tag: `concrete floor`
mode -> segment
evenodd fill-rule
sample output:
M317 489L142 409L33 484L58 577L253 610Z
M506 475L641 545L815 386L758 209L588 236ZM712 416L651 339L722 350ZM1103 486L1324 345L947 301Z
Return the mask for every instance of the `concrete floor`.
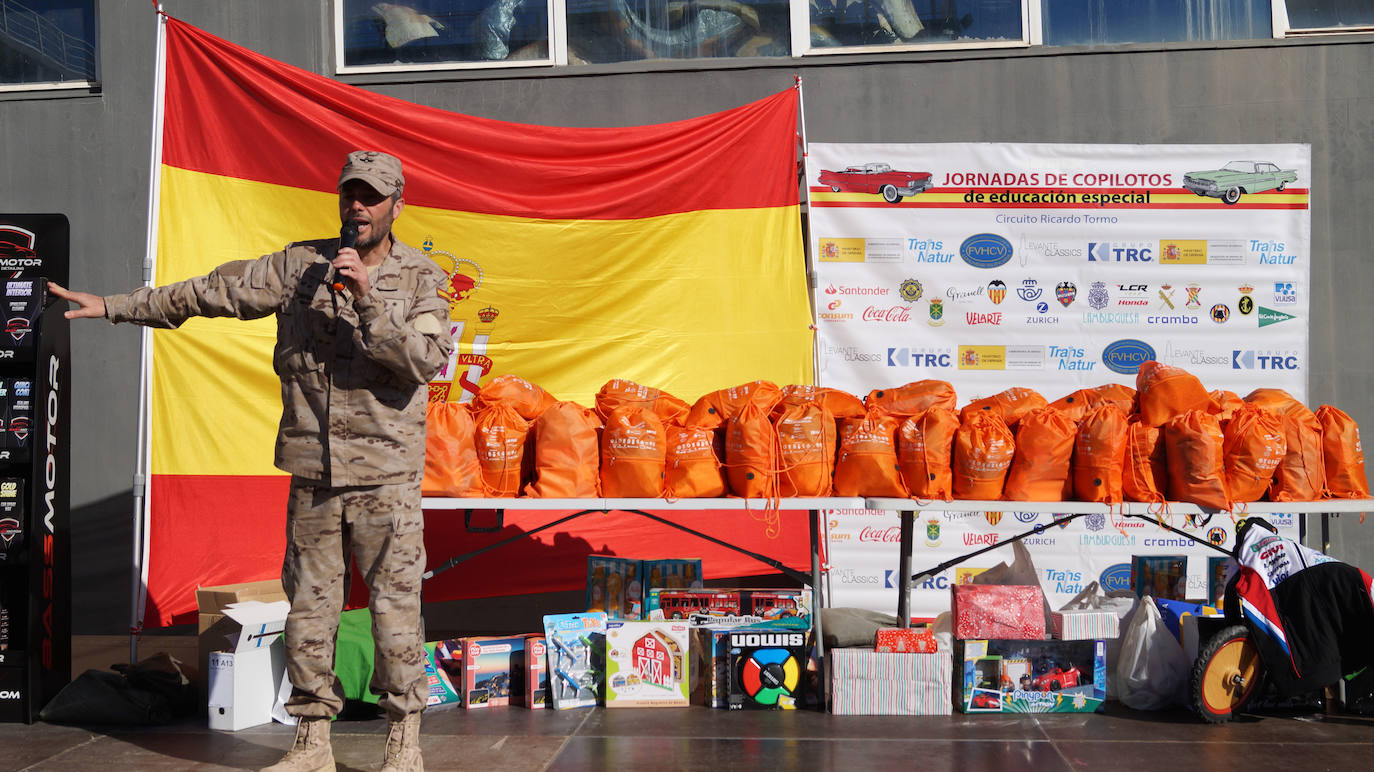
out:
M1035 716L838 717L816 712L733 712L703 708L542 711L508 708L479 711L447 710L426 713L421 734L427 770L728 770L791 769L860 771L904 769L1001 770L1141 769L1173 772L1243 770L1344 770L1364 768L1374 756L1374 718L1312 714L1270 714L1247 716L1226 726L1207 726L1185 711L1142 714L1112 702L1104 714ZM235 733L210 732L202 719L152 729L0 724L0 770L207 770L252 769L274 762L291 743L293 728L272 724ZM385 720L336 722L332 733L339 770L376 770L381 764ZM78 644L77 667L107 668L110 663L88 664L118 651L121 638ZM141 651L175 650L179 644L146 640Z

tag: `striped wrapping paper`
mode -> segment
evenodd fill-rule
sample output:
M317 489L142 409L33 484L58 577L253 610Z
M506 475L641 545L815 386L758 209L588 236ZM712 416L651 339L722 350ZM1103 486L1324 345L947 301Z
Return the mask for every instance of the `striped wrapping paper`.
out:
M1113 610L1074 610L1051 613L1051 629L1052 637L1062 640L1092 640L1117 638L1120 634L1119 618Z
M880 653L868 648L840 648L827 651L831 673L831 691L832 713L839 715L948 715L952 713L952 657L949 652L929 653Z

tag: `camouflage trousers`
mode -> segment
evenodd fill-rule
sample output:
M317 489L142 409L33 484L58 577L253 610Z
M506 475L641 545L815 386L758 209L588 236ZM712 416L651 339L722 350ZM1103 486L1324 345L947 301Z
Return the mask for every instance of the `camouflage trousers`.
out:
M307 717L336 715L344 706L344 690L333 668L336 636L347 590L343 579L350 552L369 589L375 660L370 686L389 717L399 719L422 710L426 703L421 602L421 575L425 568L420 487L418 483L335 488L292 477L288 502L287 543L281 579L290 604L285 633L287 673L294 688L286 707L288 714Z

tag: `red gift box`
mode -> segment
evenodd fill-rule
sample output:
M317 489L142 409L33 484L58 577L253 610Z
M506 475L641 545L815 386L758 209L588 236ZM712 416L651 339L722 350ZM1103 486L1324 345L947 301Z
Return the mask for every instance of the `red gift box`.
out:
M962 640L991 639L1042 639L1046 637L1043 594L1039 586L1017 585L960 585L953 588L953 613L955 621L954 638Z
M917 653L938 653L938 647L934 633L926 628L881 628L876 631L875 638L875 651L880 652Z

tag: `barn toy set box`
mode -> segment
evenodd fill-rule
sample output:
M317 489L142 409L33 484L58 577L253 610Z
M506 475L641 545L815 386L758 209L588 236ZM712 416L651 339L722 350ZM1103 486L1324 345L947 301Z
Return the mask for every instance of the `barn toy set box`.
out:
M687 624L680 621L673 622L609 621L606 635L606 682L605 703L607 707L658 707L685 706L689 704L690 632Z
M955 703L963 713L1000 713L1099 712L1106 697L1106 647L1104 641L1010 640L964 640L955 642L956 688Z

